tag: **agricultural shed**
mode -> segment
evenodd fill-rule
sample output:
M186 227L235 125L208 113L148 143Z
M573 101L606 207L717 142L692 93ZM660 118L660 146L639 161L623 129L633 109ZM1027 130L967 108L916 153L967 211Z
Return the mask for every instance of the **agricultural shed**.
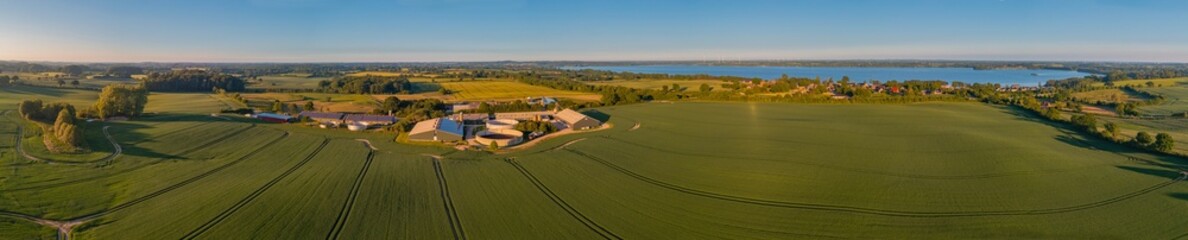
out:
M271 113L260 113L255 115L255 118L265 121L269 122L280 123L285 123L289 122L292 118L292 117L286 115Z
M414 141L440 141L444 142L453 141L458 141L463 139L464 133L463 125L456 121L446 118L437 118L418 122L409 133L408 138Z
M568 125L570 129L580 130L596 128L602 124L599 120L597 120L579 112L575 111L571 109L564 109L556 114L556 117L563 121Z
M341 124L344 116L344 113L326 112L303 112L299 114L302 117L307 117L317 122L326 123L337 124Z
M365 126L380 125L389 125L393 124L398 120L394 117L385 115L365 114L348 114L343 117L343 120L347 123L356 123L361 124Z

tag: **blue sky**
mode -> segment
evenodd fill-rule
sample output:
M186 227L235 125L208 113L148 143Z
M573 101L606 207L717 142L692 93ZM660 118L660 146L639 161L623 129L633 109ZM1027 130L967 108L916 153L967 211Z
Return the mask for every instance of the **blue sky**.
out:
M0 60L101 61L293 62L560 60L706 60L729 59L942 59L993 60L1161 61L1188 62L1188 1L1068 0L921 0L691 1L633 0L629 1L441 0L332 1L328 0L154 1L112 0L108 1L0 0Z

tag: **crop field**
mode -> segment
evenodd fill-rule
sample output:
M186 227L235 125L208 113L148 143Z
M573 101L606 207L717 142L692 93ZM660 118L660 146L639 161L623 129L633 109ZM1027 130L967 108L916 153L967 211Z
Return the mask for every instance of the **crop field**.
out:
M639 80L622 80L606 81L588 82L588 84L595 85L604 85L619 86L640 89L660 89L666 86L670 87L674 84L678 84L681 88L685 88L688 91L699 91L700 85L702 84L706 84L712 87L716 90L722 90L721 84L726 83L726 82L718 80L667 80L645 79Z
M1188 112L1188 87L1180 86L1175 87L1145 88L1139 90L1151 93L1165 96L1166 100L1164 103L1158 105L1148 106L1143 106L1139 107L1139 111L1146 114L1165 115Z
M1188 77L1182 77L1178 78L1152 79L1130 80L1117 81L1113 83L1116 86L1146 86L1146 82L1150 82L1157 87L1163 87L1178 86L1183 84L1188 83ZM1100 86L1104 86L1104 83L1097 83L1093 85Z
M1103 89L1099 90L1073 93L1071 97L1081 100L1095 103L1098 102L1107 103L1130 102L1142 101L1147 99L1138 96L1132 95L1121 89Z
M520 99L528 97L543 97L548 96L590 101L596 101L599 97L598 95L571 91L566 91L514 82L508 81L466 81L464 82L444 82L438 83L441 87L445 88L453 92L452 95L453 100L484 100L499 99L503 100Z
M611 129L557 137L520 151L500 155L394 143L390 134L360 133L257 122L239 118L221 119L183 111L195 107L179 103L156 106L161 113L129 121L104 123L124 152L111 160L78 164L51 164L0 153L0 239L54 239L54 228L30 222L26 217L80 223L69 232L74 239L610 239L971 238L1113 238L1170 239L1188 233L1188 185L1177 170L1188 167L1184 160L1148 155L1089 138L1037 120L1015 110L974 103L935 103L892 105L812 105L684 102L673 104L644 104L594 109L610 116ZM0 138L14 137L12 118L0 118ZM22 93L34 96L72 96L63 92Z
M314 89L318 88L318 83L323 80L328 80L328 77L310 77L306 76L285 74L286 75L276 75L260 76L259 79L263 81L263 83L257 84L251 84L247 86L248 88L259 89Z
M145 107L145 112L199 113L198 114L218 113L221 109L232 107L227 103L210 94L192 93L152 93L149 97L149 103Z

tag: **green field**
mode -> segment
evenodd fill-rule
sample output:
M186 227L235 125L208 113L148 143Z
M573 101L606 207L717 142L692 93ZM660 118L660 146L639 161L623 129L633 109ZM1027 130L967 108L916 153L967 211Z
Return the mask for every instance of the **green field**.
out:
M1140 86L1138 87L1146 86L1147 81L1153 83L1157 87L1165 87L1176 86L1188 83L1188 77L1181 77L1179 78L1151 79L1127 80L1119 81L1115 81L1114 85L1119 87L1124 86ZM1104 83L1096 83L1095 86L1104 86Z
M677 84L688 91L699 91L700 84L706 84L712 87L716 90L723 90L721 85L726 82L718 80L662 80L644 79L642 80L625 80L603 81L589 82L587 84L604 86L606 85L627 87L641 89L661 89L666 86L671 88L672 84Z
M465 81L463 82L438 82L440 86L454 92L451 94L452 100L502 100L521 99L529 97L558 97L592 101L599 99L599 95L570 91L566 91L509 81Z
M1138 153L1054 126L1016 110L975 103L932 103L893 105L813 105L730 103L643 104L595 109L610 117L612 129L557 137L522 151L501 155L393 143L391 134L361 133L262 123L242 118L219 119L191 110L210 103L181 102L182 98L219 103L208 95L161 94L155 115L130 121L105 123L125 152L111 161L84 165L41 164L0 150L0 239L53 239L54 230L14 216L24 215L54 220L84 220L72 233L74 239L613 239L689 239L916 238L949 239L979 238L1170 239L1188 234L1188 187L1176 169L1188 167L1184 160ZM22 89L5 91L0 101L39 96L87 101L74 91ZM14 118L0 118L0 138L13 137ZM0 111L12 110L16 104L3 104ZM376 151L356 139L370 140Z
M1143 106L1139 107L1139 111L1145 114L1166 115L1188 112L1188 87L1180 86L1175 87L1145 88L1139 90L1155 94L1162 95L1166 98L1162 104L1150 106Z
M258 84L251 84L246 87L256 89L315 89L319 87L318 85L320 81L331 79L327 77L309 77L305 75L295 74L284 74L282 75L276 75L260 76L259 79L263 82Z

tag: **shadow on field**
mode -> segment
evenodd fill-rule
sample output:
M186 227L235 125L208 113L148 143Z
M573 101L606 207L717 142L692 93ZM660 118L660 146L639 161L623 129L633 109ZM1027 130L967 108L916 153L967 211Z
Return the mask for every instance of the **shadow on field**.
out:
M1056 140L1074 146L1087 149L1107 151L1129 159L1143 162L1147 164L1174 169L1184 169L1188 168L1188 159L1162 154L1152 154L1146 150L1131 145L1112 142L1086 133L1081 131L1077 127L1067 123L1051 121L1039 115L1017 107L998 107L1005 113L1013 115L1022 120L1040 123L1057 128L1063 135L1055 137Z
M183 159L183 157L159 152L138 146L139 144L147 142L155 142L155 137L163 137L186 129L179 129L174 132L167 132L156 136L152 136L145 134L138 130L155 128L157 124L179 123L190 122L196 124L201 124L211 122L228 122L228 120L217 119L206 115L184 114L151 114L126 122L107 122L106 125L111 126L110 132L120 144L123 150L123 154L133 156L161 159ZM194 139L193 144L197 144L210 139ZM249 120L232 118L232 122L245 122ZM181 146L184 148L190 146Z
M1166 169L1154 168L1148 168L1128 166L1115 166L1120 169L1127 170L1152 176L1162 177L1170 179L1178 178L1181 174L1177 171L1170 170Z
M598 110L588 110L581 112L599 121L604 123L609 121L611 118L611 116Z
M1188 192L1184 193L1168 193L1167 195L1170 197L1182 200L1188 201Z

